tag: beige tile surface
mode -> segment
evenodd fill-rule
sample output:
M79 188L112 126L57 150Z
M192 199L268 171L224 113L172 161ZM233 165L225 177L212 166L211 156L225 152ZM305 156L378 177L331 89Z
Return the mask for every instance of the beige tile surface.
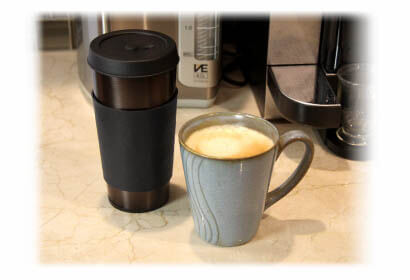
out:
M75 52L70 51L40 53L40 123L39 172L41 180L39 187L39 257L41 263L235 263L243 262L262 263L353 263L362 261L360 251L362 231L360 226L366 178L369 171L370 163L345 160L328 153L320 143L318 137L310 127L284 123L276 124L281 133L291 129L303 129L314 138L316 153L311 168L302 182L286 197L266 211L256 236L248 244L231 248L221 248L206 244L195 234L188 201L180 156L179 147L175 148L173 177L169 202L159 210L141 214L124 213L113 208L107 200L105 183L102 174L93 109L80 89L77 73ZM218 111L237 111L259 115L255 101L249 88L234 89L223 83L214 106L208 109L177 109L177 132L185 121L203 113ZM296 166L303 151L303 146L295 144L286 149L276 164L271 183L272 188L283 181Z

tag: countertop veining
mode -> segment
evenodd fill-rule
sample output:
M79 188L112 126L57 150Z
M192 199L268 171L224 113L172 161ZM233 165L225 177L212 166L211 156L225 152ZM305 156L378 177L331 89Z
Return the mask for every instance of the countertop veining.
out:
M39 257L41 263L225 263L251 262L256 263L353 263L362 261L360 247L361 233L360 220L364 190L370 163L342 159L328 152L319 141L318 136L310 127L286 123L275 123L281 133L293 129L302 129L314 138L315 154L311 168L303 180L291 193L265 212L256 236L248 243L241 246L228 248L216 247L203 242L195 233L187 195L178 142L175 140L174 171L171 183L169 202L161 208L151 212L139 214L124 213L113 208L107 200L106 184L103 180L93 108L80 89L77 72L75 51L58 51L54 52L40 52L40 135L39 172L41 180L39 186ZM249 87L235 88L222 82L214 107L206 109L177 108L176 132L186 120L205 113L220 111L235 111L259 115L256 103ZM293 144L285 150L276 164L271 181L271 187L278 186L295 168L303 151L303 144Z

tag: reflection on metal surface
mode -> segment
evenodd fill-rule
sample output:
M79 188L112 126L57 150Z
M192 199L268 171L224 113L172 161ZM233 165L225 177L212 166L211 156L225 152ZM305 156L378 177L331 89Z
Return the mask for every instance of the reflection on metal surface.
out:
M109 20L109 31L112 31L124 29L139 29L150 30L160 32L170 36L173 40L177 42L178 37L178 15L175 13L160 14L158 13L148 13L137 13L132 15L110 14L108 18Z
M314 103L315 95L316 84L317 70L317 66L308 65L310 66L286 66L276 67L272 66L271 68L280 89L283 94L290 98L301 102L308 103Z
M87 100L91 101L91 94L93 86L93 79L92 72L90 68L87 63L87 58L89 47L90 41L102 33L102 23L101 18L97 15L88 15L80 17L78 26L79 28L78 37L77 60L77 66L80 82L80 87L85 96L86 96Z
M297 64L316 64L318 60L319 44L320 39L321 15L304 16L283 16L271 15L270 19L269 28L268 55L267 64L270 65Z
M280 113L288 120L310 125L321 128L336 127L340 126L341 112L341 106L337 103L336 96L327 80L321 68L315 65L306 66L300 65L298 66L273 66L268 68L268 85L272 93L273 99Z

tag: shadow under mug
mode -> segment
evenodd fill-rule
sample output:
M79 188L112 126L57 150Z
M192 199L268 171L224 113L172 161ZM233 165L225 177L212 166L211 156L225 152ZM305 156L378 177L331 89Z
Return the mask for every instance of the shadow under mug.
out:
M194 221L195 229L200 238L209 243L220 246L236 246L247 242L253 238L257 231L264 211L291 191L305 175L311 164L313 158L314 146L310 137L302 131L296 130L287 132L280 136L276 127L264 119L248 114L224 112L225 113L212 113L199 116L185 123L179 131L179 140L189 200ZM251 157L235 159L226 159L204 155L190 149L185 143L186 139L195 131L206 127L229 124L243 126L261 132L272 140L274 144L272 148L265 152ZM305 146L304 156L296 169L285 182L272 191L268 192L274 163L280 154L286 146L297 141L303 142Z

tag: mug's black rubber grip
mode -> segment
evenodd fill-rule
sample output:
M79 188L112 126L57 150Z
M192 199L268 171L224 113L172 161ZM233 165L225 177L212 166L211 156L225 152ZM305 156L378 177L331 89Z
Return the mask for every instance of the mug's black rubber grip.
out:
M104 179L110 185L126 191L137 192L149 191L162 186L168 183L172 175L177 101L177 89L174 95L167 103L154 108L138 110L124 110L111 108L100 103L93 94L93 101Z

